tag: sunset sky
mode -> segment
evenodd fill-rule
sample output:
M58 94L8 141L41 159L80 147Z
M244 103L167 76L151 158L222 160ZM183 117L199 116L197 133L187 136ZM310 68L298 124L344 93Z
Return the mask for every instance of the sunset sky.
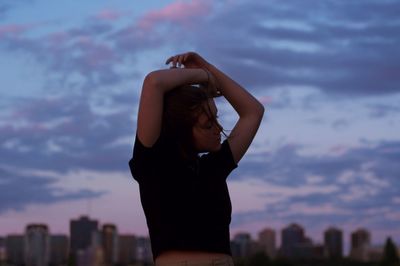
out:
M138 194L138 186L130 174L128 166L134 140L138 100L144 76L150 71L167 67L164 63L169 56L188 51L196 51L253 93L265 105L266 111L260 130L247 154L228 180L233 207L231 232L249 231L254 236L266 226L278 231L293 222L303 225L307 234L316 242L322 242L323 231L330 225L342 228L347 246L350 232L362 227L371 231L373 244L382 244L389 235L400 245L400 2L395 0L342 1L338 0L261 1L209 0L175 1L92 0L78 1L28 0L0 1L0 236L24 231L26 224L33 222L47 222L51 233L68 233L70 219L86 214L102 223L111 222L116 224L120 233L148 234ZM237 117L224 99L217 99L220 117L225 129L231 129Z

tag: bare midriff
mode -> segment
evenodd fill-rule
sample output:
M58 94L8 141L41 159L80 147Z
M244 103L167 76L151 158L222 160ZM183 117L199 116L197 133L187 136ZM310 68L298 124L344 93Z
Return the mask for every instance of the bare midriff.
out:
M217 259L232 258L229 255L221 253L206 252L198 251L166 251L159 255L156 259L156 263L169 263L178 261L189 260L210 259Z

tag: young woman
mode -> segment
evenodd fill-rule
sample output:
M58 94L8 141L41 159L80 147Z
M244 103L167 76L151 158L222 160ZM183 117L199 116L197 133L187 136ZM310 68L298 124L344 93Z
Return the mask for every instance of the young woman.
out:
M242 87L221 71L194 52L189 52L170 57L165 63L172 65L170 69L159 70L149 73L144 80L140 101L137 124L137 130L133 156L129 163L132 174L139 184L141 201L147 221L154 259L157 266L170 265L233 265L231 256L229 226L231 219L231 204L226 179L246 152L257 131L264 113L263 105ZM240 117L227 137L217 119L217 109L213 97L224 96ZM221 134L227 138L221 143Z

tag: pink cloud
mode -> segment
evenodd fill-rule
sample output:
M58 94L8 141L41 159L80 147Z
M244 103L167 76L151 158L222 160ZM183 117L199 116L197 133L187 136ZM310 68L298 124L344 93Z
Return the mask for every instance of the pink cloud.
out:
M149 12L139 20L138 25L140 29L147 30L153 28L157 23L166 22L171 22L180 24L184 25L189 23L197 17L206 15L210 12L211 6L209 1L193 0L189 2L178 1L171 4L161 9Z
M1 25L0 28L0 37L2 37L6 35L18 35L24 32L32 27L32 25L22 25L14 24L11 24L7 25Z

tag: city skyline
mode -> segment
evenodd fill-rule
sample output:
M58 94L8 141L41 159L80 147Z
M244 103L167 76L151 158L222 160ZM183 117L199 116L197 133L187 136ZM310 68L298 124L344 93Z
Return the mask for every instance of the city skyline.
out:
M373 231L370 230L361 226L355 228L347 234L344 232L340 226L329 226L322 231L321 234L322 241L314 241L316 240L307 234L307 228L300 224L295 222L291 222L279 230L267 225L255 233L244 231L231 232L231 241L234 240L237 235L244 234L251 236L251 240L260 241L260 233L266 230L272 230L275 234L275 247L278 251L282 246L282 234L284 230L289 228L292 226L300 226L304 231L304 237L310 239L313 245L317 245L324 244L325 240L324 237L325 233L332 229L341 231L342 237L341 241L342 245L341 249L343 256L349 256L351 249L352 234L361 230L362 231L366 230L369 234L369 242L371 247L382 247L387 238L393 238L392 236L388 235L383 242L374 241L373 235ZM131 232L124 232L119 230L117 224L110 222L101 222L96 218L85 215L81 215L78 217L72 218L68 221L69 229L65 232L52 232L51 227L44 223L28 223L22 231L4 234L0 234L0 238L4 238L8 236L22 235L26 231L29 226L36 225L41 225L46 226L50 235L63 235L71 237L71 224L72 224L83 219L87 219L94 222L93 229L100 230L102 228L112 226L117 230L119 235L131 235L137 237L149 238L148 234L139 234ZM394 241L396 245L398 242Z
M372 231L372 240L382 244L388 235L400 244L400 136L400 87L399 20L400 2L395 0L367 0L360 2L335 0L311 1L176 0L134 1L84 1L18 0L0 2L0 148L0 236L10 232L21 232L29 222L46 222L52 232L67 233L69 218L87 214L104 222L117 224L121 232L147 235L147 227L140 200L138 185L132 178L128 166L136 130L136 118L141 85L146 74L153 70L167 67L164 63L169 56L192 49L230 75L253 94L264 104L266 111L258 133L248 152L227 180L232 202L231 234L242 231L250 232L254 236L266 225L279 230L294 221L306 227L308 236L318 242L323 242L323 230L331 225L341 227L345 236L360 226ZM217 103L221 125L229 132L236 118L224 99L218 98ZM350 244L349 236L344 238L346 251Z

